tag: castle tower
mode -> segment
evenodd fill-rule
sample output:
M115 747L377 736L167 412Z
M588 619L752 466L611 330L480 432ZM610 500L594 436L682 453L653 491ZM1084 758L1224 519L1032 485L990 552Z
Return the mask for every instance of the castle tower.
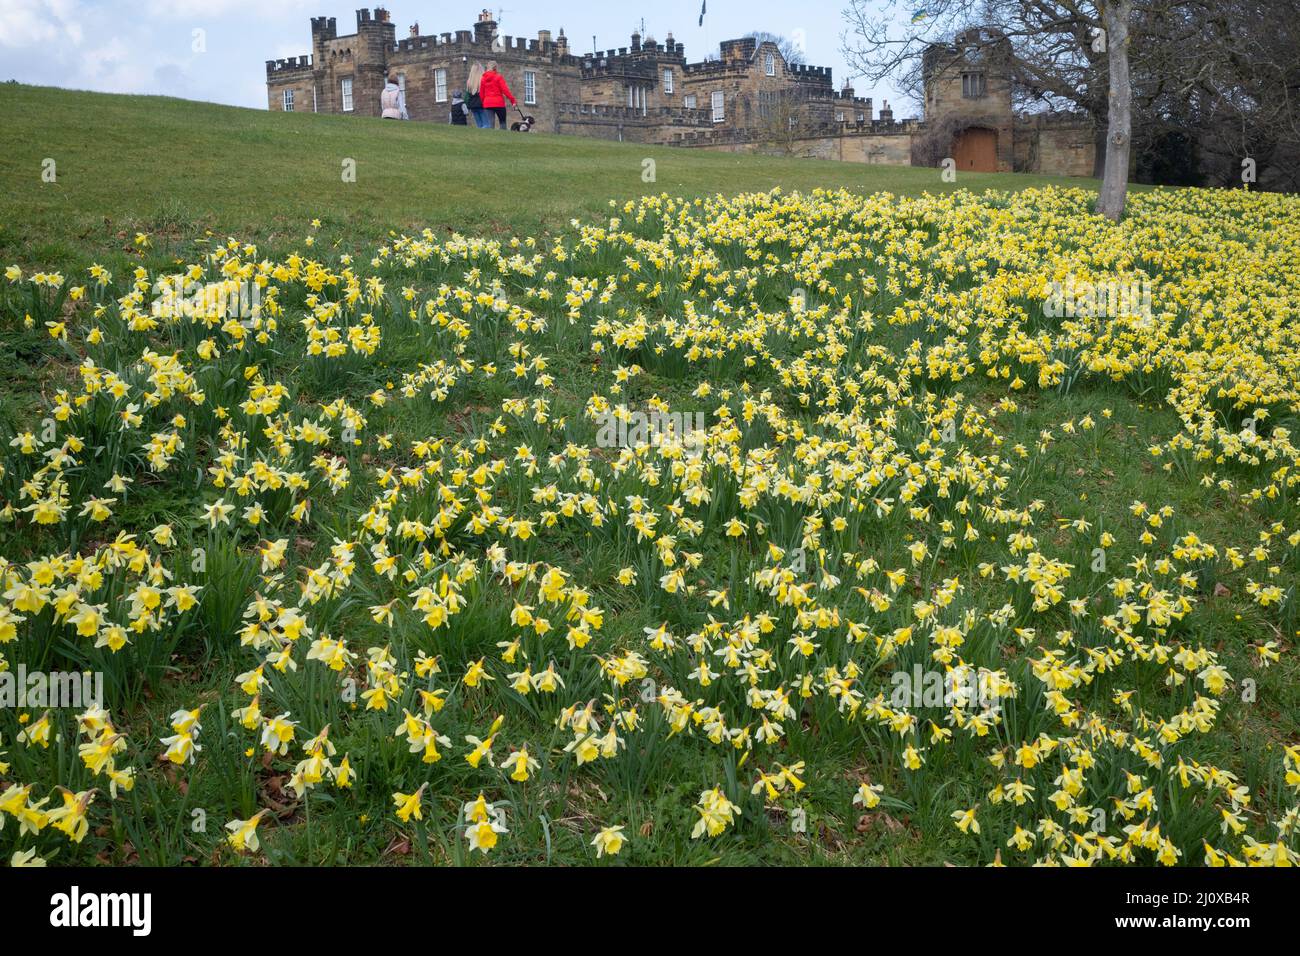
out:
M312 48L314 62L318 69L324 64L326 57L327 43L338 37L336 17L311 17Z
M956 160L958 171L1011 171L1014 157L1011 61L1011 43L996 27L975 27L958 34L952 44L932 43L924 52L922 62L926 122L941 135L951 135L951 145L947 155Z
M357 19L356 41L352 49L354 71L353 80L353 111L361 115L380 115L380 97L384 86L389 54L396 42L396 28L386 8L376 7L373 11L363 8L356 11Z

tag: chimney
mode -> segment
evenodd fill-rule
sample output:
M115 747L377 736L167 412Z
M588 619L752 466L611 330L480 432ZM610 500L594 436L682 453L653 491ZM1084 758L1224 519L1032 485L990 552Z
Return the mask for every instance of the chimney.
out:
M496 25L495 21L491 19L489 14L489 19L482 19L482 15L474 26L474 31L475 43L484 44L490 44L496 34Z
M756 50L756 40L751 37L746 38L726 40L720 44L721 62L731 65L741 64L752 58Z
M880 122L889 124L893 122L893 114L891 109L887 100L882 102L882 106L880 112Z
M418 21L411 25L409 29L411 39L412 38L416 38L420 35L420 31Z
M641 36L639 32L634 31L631 36L631 50L635 53L641 51Z
M568 42L562 27L556 42L556 47L558 52L562 55L568 54Z

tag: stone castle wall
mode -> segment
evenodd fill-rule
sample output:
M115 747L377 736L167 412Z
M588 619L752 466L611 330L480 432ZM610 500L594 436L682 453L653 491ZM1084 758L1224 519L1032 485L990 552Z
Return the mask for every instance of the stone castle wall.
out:
M564 35L543 31L535 38L501 36L487 13L471 29L424 36L415 25L402 40L385 8L357 10L356 32L340 36L335 18L311 18L312 54L266 62L269 109L379 116L381 92L389 69L401 75L412 120L447 123L452 95L465 87L472 64L495 61L527 115L535 116L538 131L622 141L733 151L764 151L863 163L912 164L920 138L942 136L946 141L925 149L951 153L966 129L997 136L992 159L997 171L1028 171L1078 176L1093 175L1094 135L1085 117L1064 115L1018 117L1013 113L1008 41L994 30L979 27L956 36L952 44L933 44L924 54L925 120L895 122L886 102L875 119L871 99L857 97L851 88L834 90L830 69L787 63L776 45L747 38L723 41L718 59L689 63L683 45L669 35L663 43L633 33L630 46L576 55ZM351 83L351 110L344 110L344 81ZM720 93L722 110L715 116L714 100Z

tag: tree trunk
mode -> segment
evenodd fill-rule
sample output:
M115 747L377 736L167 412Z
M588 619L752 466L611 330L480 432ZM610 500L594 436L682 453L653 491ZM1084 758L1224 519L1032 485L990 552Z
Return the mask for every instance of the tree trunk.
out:
M1131 144L1131 88L1128 51L1132 0L1107 0L1102 11L1104 27L1106 31L1109 81L1108 124L1103 177L1096 212L1114 221L1119 221L1125 208Z

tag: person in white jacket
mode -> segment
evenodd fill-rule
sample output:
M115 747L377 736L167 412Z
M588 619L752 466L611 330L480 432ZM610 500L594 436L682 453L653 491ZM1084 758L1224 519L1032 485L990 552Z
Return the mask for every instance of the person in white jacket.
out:
M381 94L382 119L392 119L409 120L409 115L407 110L404 92L398 84L398 73L390 72L387 77L387 83Z

